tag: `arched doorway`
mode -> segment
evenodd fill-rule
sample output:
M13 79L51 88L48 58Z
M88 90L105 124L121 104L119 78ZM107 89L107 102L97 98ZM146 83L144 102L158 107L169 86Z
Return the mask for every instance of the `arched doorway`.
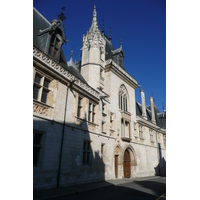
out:
M128 150L125 150L124 155L124 161L123 165L124 171L124 178L130 178L131 172L131 165L130 154Z

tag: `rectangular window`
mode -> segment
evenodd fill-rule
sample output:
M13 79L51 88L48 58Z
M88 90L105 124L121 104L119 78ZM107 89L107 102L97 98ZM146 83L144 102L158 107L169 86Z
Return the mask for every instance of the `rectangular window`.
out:
M42 77L37 74L35 76L35 81L33 82L40 84L41 82Z
M94 124L95 120L95 105L91 103L89 103L88 114L88 121L93 122Z
M151 129L150 132L150 141L153 142L154 141L153 138L153 134Z
M38 100L38 99L39 94L38 96L39 92L40 87L34 85L33 90L33 98L37 100Z
M33 164L34 166L38 166L41 152L42 146L43 134L45 134L38 131L34 131L33 134Z
M125 137L129 138L130 136L130 123L126 121L125 122Z
M82 98L80 97L78 97L78 104L77 113L77 117L81 117L81 113L82 103Z
M143 138L143 134L142 127L143 126L139 125L139 137L142 138Z
M91 109L92 105L93 104L89 103L88 116L88 121L92 120L91 119L91 111L92 113Z
M121 95L121 99L120 104L121 102L120 108L122 111L122 97Z
M44 86L45 88L49 88L49 84L50 82L45 78L44 82Z
M95 106L93 104L92 115L92 121L94 124L95 116Z
M105 144L103 142L101 145L101 158L103 159L105 152Z
M33 92L33 99L38 100L36 101L40 101L44 103L47 103L48 94L50 90L49 91L49 86L50 82L47 78L37 73L36 73L34 81Z
M110 128L113 129L114 129L113 124L113 122L114 114L110 112Z
M46 103L47 101L47 99L48 91L44 90L43 89L41 100L41 102Z
M90 155L91 151L90 148L91 150L90 145L90 141L84 141L83 146L83 165L90 165Z

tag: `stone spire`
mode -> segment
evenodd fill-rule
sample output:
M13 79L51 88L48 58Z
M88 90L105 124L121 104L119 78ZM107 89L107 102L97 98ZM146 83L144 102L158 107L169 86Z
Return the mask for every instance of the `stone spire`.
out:
M71 51L70 60L74 59L72 58L73 56L73 48Z
M98 30L97 20L97 16L96 7L94 4L93 17L92 23L89 31L90 32L99 32L100 34L99 28Z

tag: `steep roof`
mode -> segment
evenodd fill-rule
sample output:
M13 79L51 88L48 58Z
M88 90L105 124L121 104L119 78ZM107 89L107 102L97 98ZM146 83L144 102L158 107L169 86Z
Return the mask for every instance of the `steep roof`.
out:
M160 127L161 128L166 129L166 112L160 112L156 106L153 108L155 109L155 113L156 125ZM140 103L136 102L136 115L142 117L142 105ZM150 121L151 121L151 107L150 105L146 107L147 120Z
M50 26L50 22L43 16L34 8L33 9L33 45L37 48L43 51L44 51L44 44L43 46L42 41L39 41L38 34L40 30L49 28Z
M48 51L45 52L45 48L47 48L47 39L48 35L46 34L42 35L44 36L39 36L41 32L41 30L47 30L51 28L51 23L38 11L34 8L33 9L33 45L40 50L48 55ZM85 79L82 76L77 68L72 66L68 66L64 53L62 48L61 47L59 63L63 68L67 70L78 78L85 83L86 83ZM56 59L55 62L57 62Z

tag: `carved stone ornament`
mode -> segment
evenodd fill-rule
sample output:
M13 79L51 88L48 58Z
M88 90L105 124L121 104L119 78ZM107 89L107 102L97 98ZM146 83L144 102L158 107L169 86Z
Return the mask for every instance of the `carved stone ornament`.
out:
M81 126L82 122L82 120L78 118L76 118L76 125Z
M65 69L55 62L50 58L46 55L44 54L39 50L34 47L33 48L33 56L38 59L43 63L46 64L47 67L55 71L60 75L64 76L66 79L66 80L71 82L72 81L76 79L76 77ZM99 93L91 87L88 85L87 85L80 80L78 82L77 80L74 84L79 86L80 87L85 91L90 93L91 95L97 97L95 98L99 98Z
M88 127L89 131L95 131L95 127L97 127L93 124L88 123Z
M44 106L33 103L33 112L47 116L48 114L48 108L44 107Z

